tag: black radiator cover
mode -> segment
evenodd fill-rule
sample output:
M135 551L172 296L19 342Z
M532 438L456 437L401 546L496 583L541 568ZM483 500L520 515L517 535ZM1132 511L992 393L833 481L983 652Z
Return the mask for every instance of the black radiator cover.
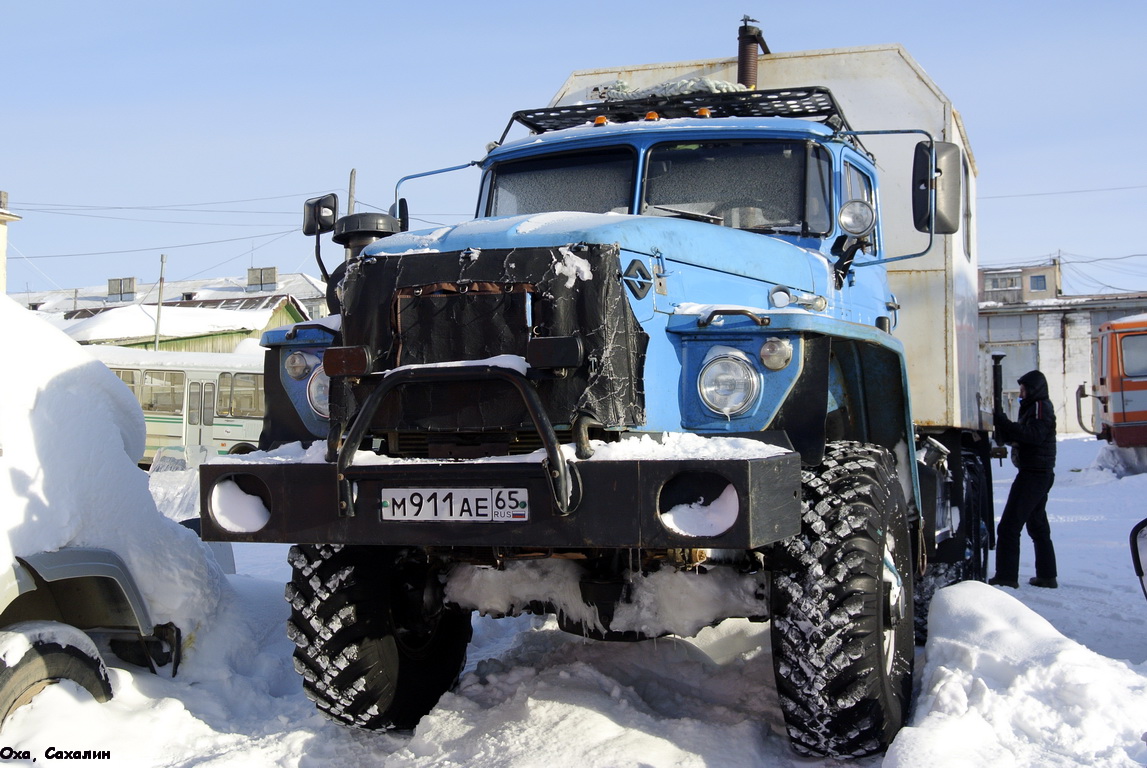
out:
M344 285L343 334L345 345L368 347L374 358L375 373L405 365L480 360L501 355L526 356L526 345L531 337L579 337L584 353L579 365L560 372L531 371L547 413L554 426L569 425L581 414L607 427L630 427L644 424L644 357L649 338L635 318L622 285L618 245L576 244L567 246L370 256L350 263ZM436 383L403 388L381 405L371 425L372 431L435 431L439 432L513 430L531 424L519 397L502 382ZM366 398L368 385L359 385L354 394L359 403Z

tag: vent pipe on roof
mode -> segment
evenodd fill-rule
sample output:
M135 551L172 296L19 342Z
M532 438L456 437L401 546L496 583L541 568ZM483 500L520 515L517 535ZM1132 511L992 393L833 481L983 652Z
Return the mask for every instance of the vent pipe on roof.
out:
M742 20L742 25L739 29L738 40L738 83L750 89L756 89L758 75L758 62L757 53L758 47L766 55L771 53L759 28L749 23L758 21L745 15Z

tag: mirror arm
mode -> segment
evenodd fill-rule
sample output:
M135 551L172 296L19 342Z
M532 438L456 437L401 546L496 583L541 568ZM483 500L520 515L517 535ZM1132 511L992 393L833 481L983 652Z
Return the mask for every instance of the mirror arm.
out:
M876 260L855 265L857 268L861 267L879 265L915 258L925 255L932 249L935 239L935 222L936 190L934 184L929 184L930 209L934 214L930 216L927 246L919 252L901 256ZM892 135L917 134L925 136L928 141L931 165L935 169L935 139L931 133L922 129L901 129L897 130L843 131L836 132L837 136Z
M839 250L840 254L833 267L836 290L842 289L844 281L852 267L857 252L865 248L871 243L867 236L858 238L842 235L834 245L832 250L835 254Z
M329 276L321 257L321 235L317 234L315 236L315 258L321 275L324 282L329 282Z

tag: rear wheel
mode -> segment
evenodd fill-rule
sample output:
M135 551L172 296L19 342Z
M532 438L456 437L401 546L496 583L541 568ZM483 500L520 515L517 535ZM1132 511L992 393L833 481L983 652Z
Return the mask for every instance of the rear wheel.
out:
M782 709L793 748L801 754L842 757L862 756L883 751L906 720L910 703L914 646L913 642L911 546L903 491L897 478L891 453L879 446L849 442L829 443L821 466L802 471L802 533L776 545L772 598L772 639L774 666Z
M295 668L303 677L304 690L320 710L341 723L368 729L412 729L456 680L464 664L471 633L470 613L444 605L436 572L404 550L384 547L341 547L334 545L299 545L291 548L289 558L294 575L285 592L292 609L287 632L296 645Z
M62 680L70 680L88 692L97 701L106 703L113 695L105 665L89 638L79 630L69 625L52 622L21 622L5 628L0 633L0 650L8 661L0 660L0 724L15 710L30 702L43 689Z

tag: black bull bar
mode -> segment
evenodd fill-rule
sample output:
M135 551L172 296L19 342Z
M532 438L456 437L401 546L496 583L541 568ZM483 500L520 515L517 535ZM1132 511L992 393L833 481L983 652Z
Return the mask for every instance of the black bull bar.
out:
M348 429L335 463L273 463L239 459L200 466L202 538L219 541L424 546L472 546L551 548L689 548L755 549L800 532L800 457L791 451L760 458L656 458L568 460L561 450L551 424L532 384L520 372L496 366L472 365L455 368L412 366L383 377ZM355 452L380 402L394 387L444 378L475 379L501 378L515 385L544 444L545 459L445 461L353 464ZM396 493L406 499L412 489L441 498L454 492L459 498L476 489L525 489L527 497L525 517L466 515L438 515L431 522L407 509L401 519L388 512ZM735 488L738 510L730 527L715 535L689 535L666 525L661 515L677 504L697 501L701 488L727 487ZM231 482L248 496L257 497L270 515L262 526L238 525L225 507L232 496L216 493L221 484Z

